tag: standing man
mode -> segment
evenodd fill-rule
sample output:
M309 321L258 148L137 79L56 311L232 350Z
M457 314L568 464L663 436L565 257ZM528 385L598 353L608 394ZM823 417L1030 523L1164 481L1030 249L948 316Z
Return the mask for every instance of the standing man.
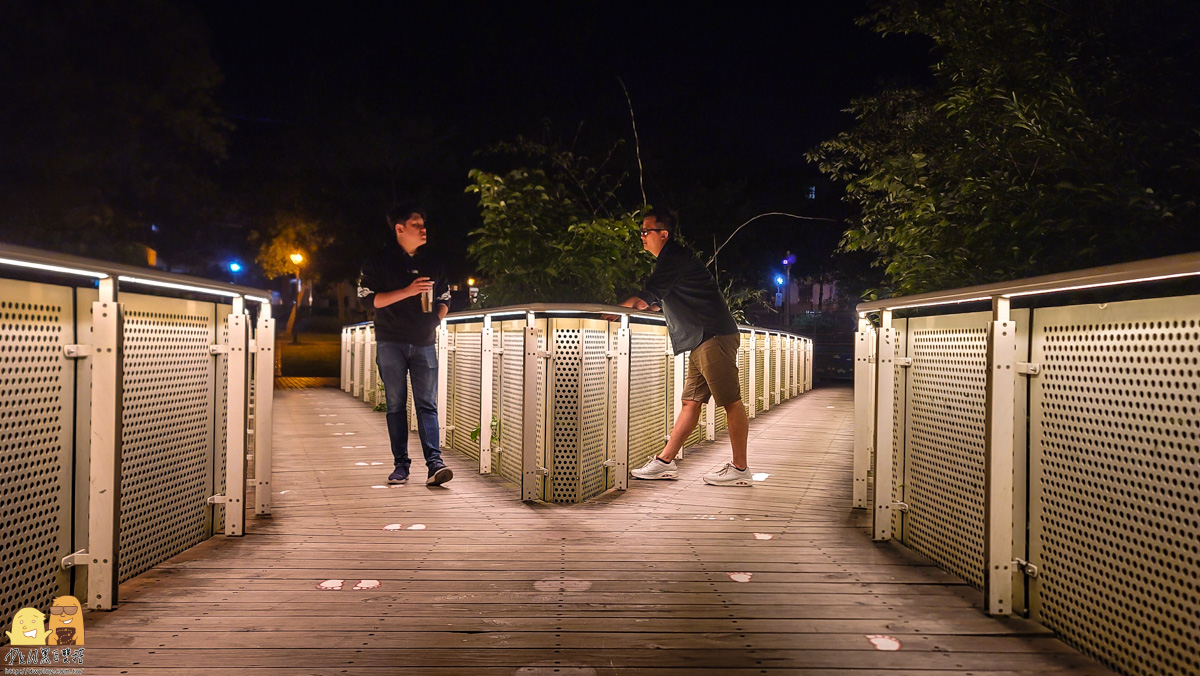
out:
M748 415L741 399L737 354L740 344L739 330L714 280L694 253L676 241L677 217L673 211L651 210L643 220L641 234L642 246L656 258L655 265L642 290L620 304L640 311L656 304L663 310L675 354L691 351L685 382L681 395L682 407L665 448L642 467L630 472L637 479L676 479L678 475L675 457L699 421L701 405L711 397L726 410L733 461L703 477L704 483L721 486L753 486L747 460Z
M392 233L387 246L364 263L358 282L358 296L364 304L375 309L376 364L385 389L387 426L395 468L388 478L388 484L405 484L409 475L406 377L411 378L419 437L428 472L426 485L441 485L454 475L441 459L437 404L438 363L435 344L436 328L449 310L450 293L440 264L417 251L426 243L425 211L415 206L402 206L388 213L389 228Z

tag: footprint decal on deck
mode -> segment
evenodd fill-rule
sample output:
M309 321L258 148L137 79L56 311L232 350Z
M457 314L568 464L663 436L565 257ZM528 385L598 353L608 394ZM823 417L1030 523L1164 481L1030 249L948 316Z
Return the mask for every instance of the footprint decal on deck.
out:
M732 581L739 582L748 582L753 578L753 573L747 572L729 572L727 574Z
M885 651L898 651L901 647L901 643L893 637L885 635L867 635L866 637L872 644L876 650Z
M331 579L320 583L316 588L320 590L342 590L345 580L339 579Z
M353 588L353 590L365 590L378 588L382 585L379 580L360 580Z
M756 540L770 540L774 537L772 534L762 533L757 533L757 532L753 534Z

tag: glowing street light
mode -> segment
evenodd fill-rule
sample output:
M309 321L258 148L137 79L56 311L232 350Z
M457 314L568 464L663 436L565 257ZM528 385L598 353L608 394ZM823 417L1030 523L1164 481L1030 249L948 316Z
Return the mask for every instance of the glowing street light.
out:
M304 261L304 257L301 253L297 252L296 253L292 253L289 257L292 262L297 266L301 265Z
M228 264L229 270L233 273L238 273L242 271L243 267L238 261L233 261Z

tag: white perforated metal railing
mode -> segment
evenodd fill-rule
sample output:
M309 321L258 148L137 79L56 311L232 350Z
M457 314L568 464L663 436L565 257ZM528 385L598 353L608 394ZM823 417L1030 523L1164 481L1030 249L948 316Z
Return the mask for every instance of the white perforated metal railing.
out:
M612 488L625 489L629 468L639 466L662 449L678 412L678 392L684 377L687 355L673 356L663 317L609 306L535 305L449 315L439 332L439 365L446 370L445 405L439 408L443 444L478 461L481 472L497 474L521 486L523 499L556 502L580 502ZM812 340L776 331L741 326L743 338L739 358L743 395L750 417L811 389ZM343 390L360 393L360 374L368 373L373 336L369 322L344 328ZM713 438L728 425L722 408L704 403L700 423L688 440L689 445ZM601 314L622 314L621 322L605 322Z
M862 304L856 345L855 506L873 508L875 539L895 538L983 591L987 611L994 614L1022 613L1045 624L1075 646L1125 674L1200 674L1200 353L1200 295L1050 307L1011 308L1012 300L1035 294L1200 276L1200 253L1014 282ZM954 312L956 304L991 300L992 312ZM897 319L891 313L914 307L934 315ZM872 311L881 313L878 328L866 316Z
M121 582L219 532L241 535L249 477L253 477L256 514L270 513L270 433L274 340L267 292L189 277L0 244L0 416L5 421L0 436L0 494L9 496L0 536L0 617L10 617L19 607L47 608L54 595L75 595L91 609L113 608ZM250 331L246 301L259 306L257 327ZM205 296L217 302L134 293L130 289L157 294ZM253 452L253 466L246 466L246 452ZM255 401L252 421L248 409L252 396Z

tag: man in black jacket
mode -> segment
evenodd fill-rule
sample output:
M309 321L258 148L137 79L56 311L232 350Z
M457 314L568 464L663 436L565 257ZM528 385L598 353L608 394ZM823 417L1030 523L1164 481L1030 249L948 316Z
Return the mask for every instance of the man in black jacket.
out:
M449 309L450 293L440 264L417 252L426 242L425 212L419 208L406 206L390 211L389 220L394 236L385 248L364 262L358 282L358 296L364 304L375 309L376 362L385 389L387 425L395 469L388 478L388 484L406 484L409 474L407 407L407 378L411 378L419 437L428 471L427 485L438 485L450 480L453 474L441 459L437 403L437 352L435 344L436 328ZM423 309L421 294L432 295L432 301Z
M663 311L675 354L690 351L686 379L681 395L681 410L665 448L641 468L632 470L631 474L637 479L673 479L679 476L674 459L699 421L701 405L711 397L726 410L733 461L703 477L705 483L722 486L753 486L747 462L748 415L741 400L737 353L740 343L740 333L714 280L694 253L675 240L677 217L668 210L651 210L643 220L641 235L643 247L656 257L655 265L641 292L620 304L640 310L659 305Z

